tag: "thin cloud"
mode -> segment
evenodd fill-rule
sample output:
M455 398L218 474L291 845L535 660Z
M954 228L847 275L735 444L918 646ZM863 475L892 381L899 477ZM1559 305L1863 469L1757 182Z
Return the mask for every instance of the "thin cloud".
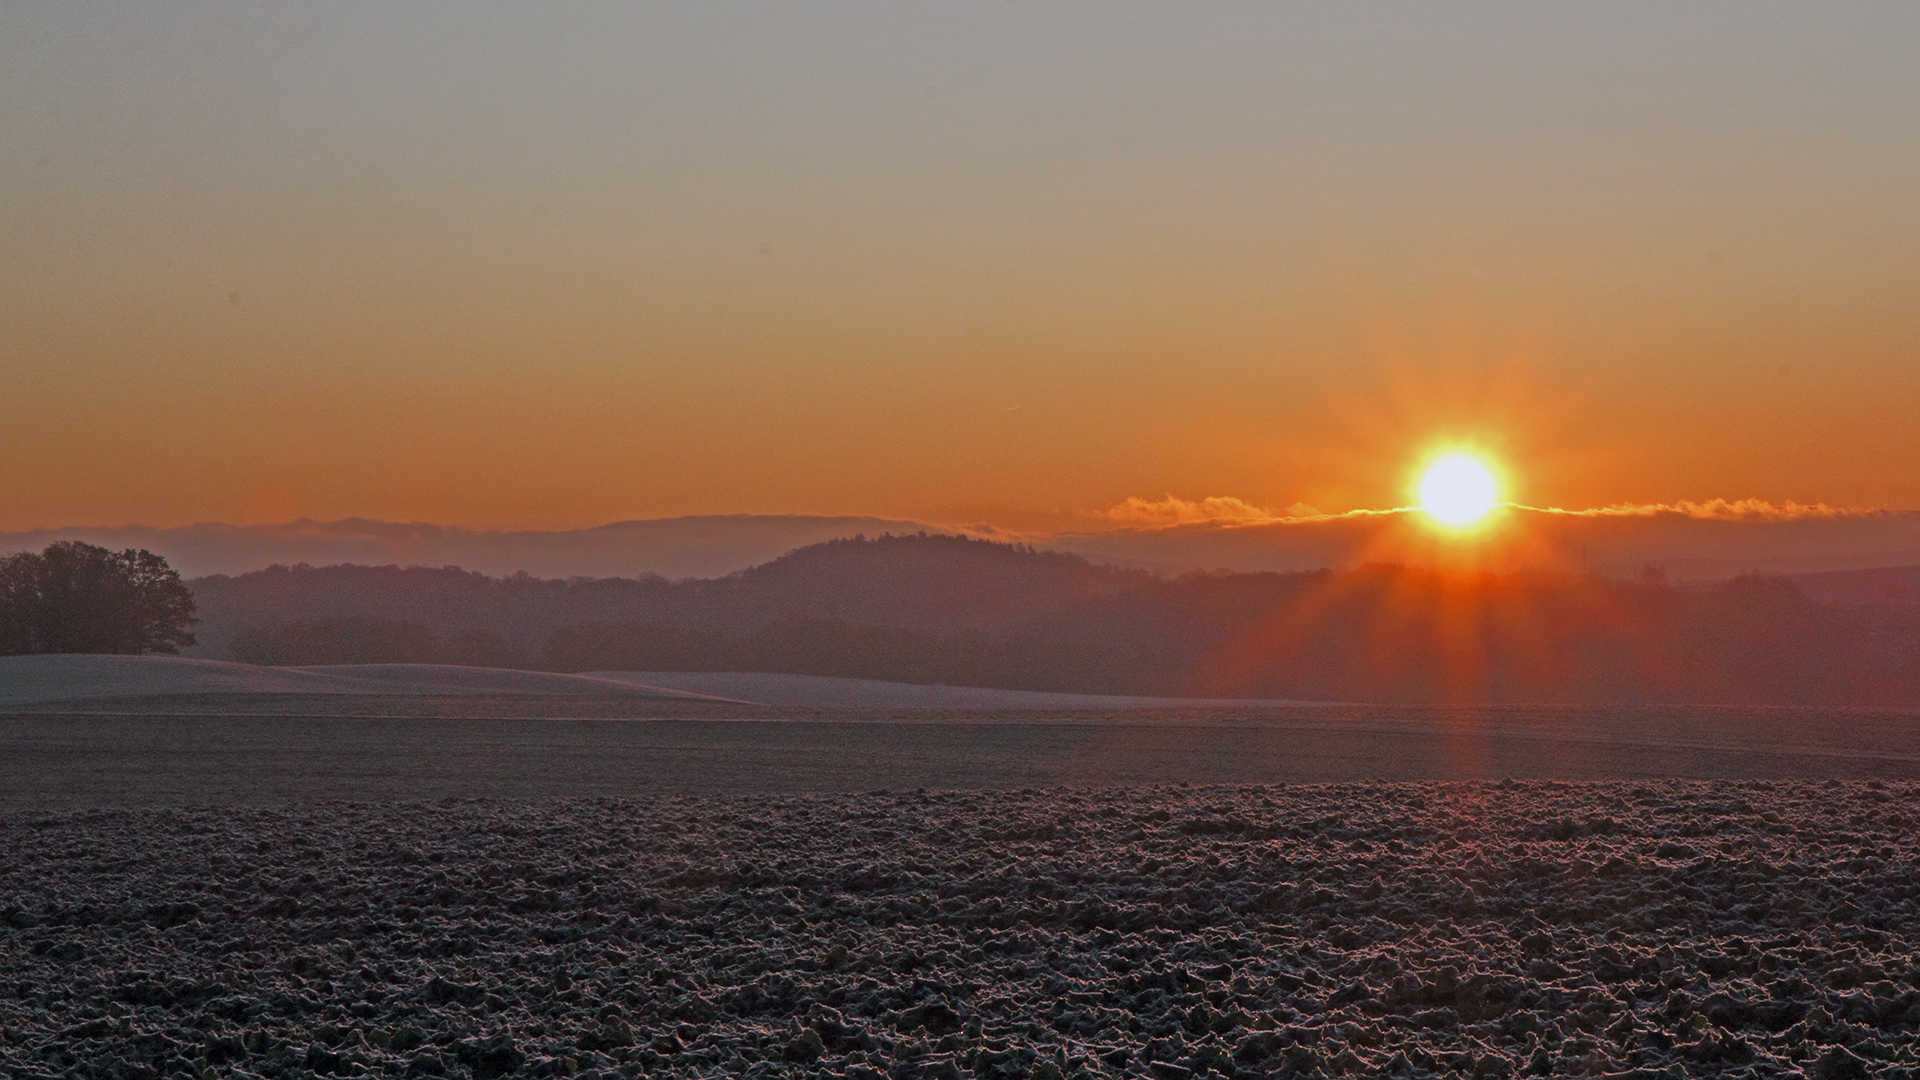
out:
M1583 509L1502 504L1515 510L1564 518L1611 519L1633 518L1760 523L1887 520L1904 516L1900 512L1879 508L1853 508L1791 502L1775 503L1755 498L1733 500L1720 498L1702 501L1683 500L1669 503L1627 503ZM1134 496L1099 513L1101 517L1121 525L1149 529L1213 524L1226 528L1254 525L1274 525L1420 513L1418 506L1329 513L1300 503L1278 511L1226 495L1190 500L1169 495L1156 501Z
M1892 512L1883 509L1834 507L1826 504L1802 504L1790 501L1778 504L1759 499L1750 498L1738 500L1716 499L1701 502L1691 501L1645 504L1618 504L1606 507L1580 510L1553 508L1525 508L1548 514L1589 517L1646 517L1673 516L1701 520L1752 522L1780 522L1888 517Z
M1284 516L1273 510L1255 505L1234 497L1208 497L1197 500L1186 500L1169 495L1156 501L1133 496L1105 511L1103 516L1110 520L1130 525L1161 526L1203 523L1261 523L1279 520Z
M1283 510L1267 508L1231 496L1215 496L1190 501L1169 495L1159 500L1150 500L1134 495L1100 514L1111 521L1131 526L1153 528L1200 524L1251 525L1320 519L1332 516L1304 503L1296 503Z

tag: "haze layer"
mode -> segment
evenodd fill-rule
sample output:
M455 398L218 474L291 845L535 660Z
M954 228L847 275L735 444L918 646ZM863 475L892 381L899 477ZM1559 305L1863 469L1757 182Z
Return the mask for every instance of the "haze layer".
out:
M0 327L0 528L366 517L498 528L564 528L689 513L850 513L1056 531L1137 498L1231 496L1263 508L1405 506L1406 469L1436 442L1475 441L1515 464L1516 502L1572 508L1726 498L1857 506L1920 506L1920 308L1919 12L1912 5L1352 8L1090 6L512 9L180 5L138 9L11 5L1 11Z

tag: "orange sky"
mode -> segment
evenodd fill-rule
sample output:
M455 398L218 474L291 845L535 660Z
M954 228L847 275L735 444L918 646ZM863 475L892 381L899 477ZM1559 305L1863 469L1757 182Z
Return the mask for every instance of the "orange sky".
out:
M1232 497L1262 508L1404 506L1414 463L1439 443L1475 443L1505 460L1518 502L1563 508L1718 498L1920 508L1920 94L1920 7L1717 4L1549 10L1525 4L1275 11L1263 6L836 7L826 12L731 6L541 10L179 4L132 12L73 4L0 8L0 253L0 527L366 517L500 528L559 528L699 512L863 513L1021 529L1084 529L1127 499Z

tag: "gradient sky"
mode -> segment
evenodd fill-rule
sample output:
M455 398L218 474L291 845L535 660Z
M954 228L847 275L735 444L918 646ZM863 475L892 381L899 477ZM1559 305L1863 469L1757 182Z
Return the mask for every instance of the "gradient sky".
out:
M1920 4L728 4L543 6L171 3L0 3L0 528L358 516L486 527L577 527L620 519L718 512L868 513L1029 529L1082 528L1125 499L1232 497L1263 508L1404 506L1415 460L1442 443L1476 443L1507 460L1517 501L1570 508L1719 498L1920 508Z

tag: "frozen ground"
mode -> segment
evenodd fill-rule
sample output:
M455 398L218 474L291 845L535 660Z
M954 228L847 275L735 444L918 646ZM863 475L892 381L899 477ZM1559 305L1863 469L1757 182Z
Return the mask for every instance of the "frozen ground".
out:
M575 676L412 665L288 669L136 657L15 657L0 661L0 808L269 804L305 801L858 791L884 787L984 789L1133 786L1159 784L1498 779L1757 778L1920 780L1920 712L1895 710L1657 706L1443 708L1083 697L777 675L620 673Z
M1372 1075L1913 1076L1920 1067L1920 883L1914 872L1917 787L1879 782L1513 782L923 792L5 812L0 830L0 1073L10 1077L337 1076L1147 1077Z
M1160 708L1184 705L1286 705L1290 702L1245 702L1071 694L910 684L804 675L722 672L605 672L570 674L423 664L393 664L267 667L210 660L162 656L44 655L0 658L0 708L167 695L203 696L279 694L372 696L395 695L480 696L484 695L595 696L654 699L716 697L735 702L789 708L882 708L1028 710Z
M436 799L858 791L886 787L984 789L1379 780L1725 778L1920 780L1920 718L1909 712L1676 707L1459 710L1409 707L1213 708L988 711L771 708L695 699L541 695L307 695L226 693L73 703L0 713L0 809Z
M1668 710L1449 711L1368 709L1221 712L1161 711L1064 715L835 712L738 719L703 717L699 712L736 707L696 702L646 702L656 715L670 706L684 715L623 719L632 703L612 699L344 698L240 699L251 714L213 712L204 699L152 701L127 714L35 713L0 715L0 808L280 804L312 801L860 791L886 787L990 788L1139 786L1173 782L1238 783L1527 778L1597 779L1683 777L1920 779L1915 718L1909 714ZM368 716L342 707L371 705L385 711Z
M784 708L995 710L1110 710L1294 706L1314 703L1262 700L1202 699L1074 694L886 682L861 679L770 673L716 672L594 672L591 677L748 701Z
M426 664L388 664L299 667L269 667L169 656L37 655L0 657L0 708L173 695L222 696L280 694L364 696L399 695L560 695L674 699L698 696L681 690L643 685L632 679L610 680L591 676Z
M1069 699L780 676L550 675L441 668L263 669L189 661L0 666L0 1077L738 1077L1061 1078L1072 1076L1918 1076L1920 717L1910 711L1675 707L1469 709Z

